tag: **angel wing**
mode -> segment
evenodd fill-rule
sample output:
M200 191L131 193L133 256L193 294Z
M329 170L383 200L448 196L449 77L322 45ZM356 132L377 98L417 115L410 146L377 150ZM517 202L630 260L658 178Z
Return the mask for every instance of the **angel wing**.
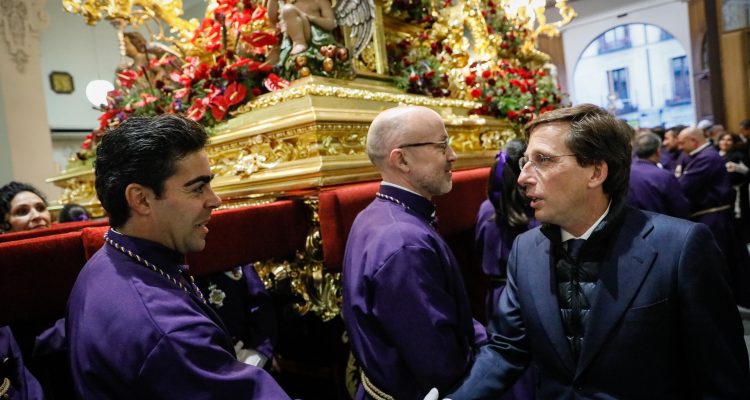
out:
M356 58L364 49L371 40L373 33L373 21L375 17L375 8L373 0L338 0L334 7L334 11L338 26L346 26L351 28L351 32L350 36L353 40L353 57Z

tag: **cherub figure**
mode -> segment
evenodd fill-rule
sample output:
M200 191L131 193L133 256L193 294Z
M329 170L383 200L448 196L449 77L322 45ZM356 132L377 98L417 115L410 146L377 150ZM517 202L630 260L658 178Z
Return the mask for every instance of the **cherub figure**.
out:
M292 55L298 54L304 51L312 44L314 45L321 41L332 42L331 32L338 26L329 0L291 0L286 3L282 0L269 0L267 9L270 22L274 24L280 24L282 30L285 34L284 42L291 41L291 49L287 51ZM281 52L285 50L283 42Z
M330 0L268 0L267 7L269 22L279 27L284 36L280 46L269 54L269 61L279 66L284 70L309 70L306 60L321 57L322 69L328 76L332 76L333 58L337 57L344 62L360 53L369 42L372 36L372 21L374 17L374 5L372 0L337 0L335 8L331 6ZM343 46L336 43L333 32L339 26L351 26L352 50L351 56ZM324 53L339 51L339 56Z

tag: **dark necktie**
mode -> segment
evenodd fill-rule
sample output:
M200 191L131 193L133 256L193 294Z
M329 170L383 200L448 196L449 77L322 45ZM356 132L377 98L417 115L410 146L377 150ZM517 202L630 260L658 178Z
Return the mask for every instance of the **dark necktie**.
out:
M567 250L568 255L573 259L577 259L579 253L581 248L582 247L586 240L584 239L571 239L566 242L568 247Z
M572 239L567 241L567 252L571 259L568 294L571 311L571 327L573 339L571 345L571 350L576 360L580 352L580 342L583 329L581 311L584 300L584 293L581 285L582 273L582 269L577 259L581 248L586 241L583 239Z

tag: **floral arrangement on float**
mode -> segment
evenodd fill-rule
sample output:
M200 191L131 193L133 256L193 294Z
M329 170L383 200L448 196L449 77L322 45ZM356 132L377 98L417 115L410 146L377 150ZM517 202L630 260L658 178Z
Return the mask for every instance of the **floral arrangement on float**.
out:
M278 43L278 38L266 21L266 9L248 0L218 0L217 5L199 25L190 39L189 50L178 48L183 53L145 51L149 61L144 65L132 65L119 68L116 74L115 89L108 93L107 103L100 108L99 128L86 137L77 155L79 159L86 160L94 155L95 147L106 130L115 127L131 116L150 116L166 113L182 114L208 127L228 119L231 111L261 94L288 86L288 82L273 73L273 65L265 61L268 48Z
M492 0L480 0L481 28L488 32L491 54L483 60L469 62L469 47L463 34L464 26L455 26L455 17L450 15L450 8L458 6L450 0L441 1L441 10L432 10L433 18L423 18L418 35L392 38L387 42L389 66L398 87L410 93L439 97L463 98L480 102L481 106L471 113L506 119L517 126L521 126L539 114L560 107L566 99L555 78L544 66L546 59L537 52L530 53L527 48L528 38L533 34L523 18L509 16L504 7ZM414 3L412 14L423 7L423 3ZM398 9L393 15L400 18L404 15L404 10Z

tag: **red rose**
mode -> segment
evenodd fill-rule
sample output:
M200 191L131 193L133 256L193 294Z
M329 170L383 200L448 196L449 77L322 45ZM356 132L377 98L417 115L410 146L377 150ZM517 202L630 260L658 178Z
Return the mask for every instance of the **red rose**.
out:
M482 78L486 79L490 78L492 74L491 71L487 70L486 70L482 72Z
M482 90L479 88L475 87L470 92L472 97L479 98L482 94Z

